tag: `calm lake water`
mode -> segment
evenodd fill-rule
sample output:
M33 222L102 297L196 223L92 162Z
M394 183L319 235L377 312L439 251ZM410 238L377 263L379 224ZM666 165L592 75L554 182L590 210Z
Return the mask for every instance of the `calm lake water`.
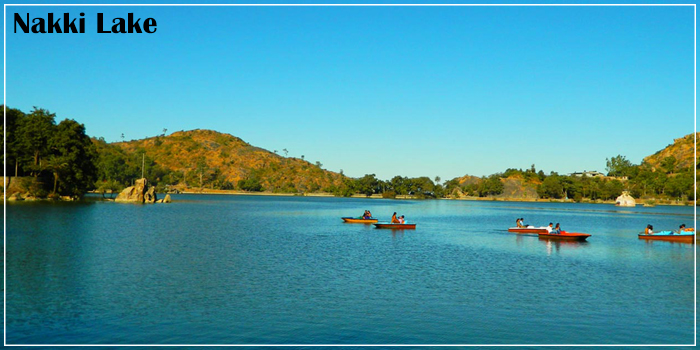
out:
M640 241L636 236L649 222L658 230L677 228L681 223L694 227L693 207L618 208L612 205L457 201L440 200L410 201L340 198L176 195L171 205L133 205L104 202L62 203L16 203L7 206L6 235L7 344L692 344L694 340L694 244ZM560 222L565 230L593 234L585 243L553 242L507 232L518 216L535 225ZM395 210L417 225L417 230L396 231L375 229L370 225L341 223L341 216L358 216L366 209L386 221Z

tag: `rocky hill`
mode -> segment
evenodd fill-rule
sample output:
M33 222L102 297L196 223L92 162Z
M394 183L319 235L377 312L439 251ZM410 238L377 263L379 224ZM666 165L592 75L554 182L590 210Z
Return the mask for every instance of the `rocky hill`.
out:
M497 198L521 199L528 200L539 198L536 189L541 182L535 176L527 179L520 174L511 174L513 175L508 175L504 178L498 177L498 179L503 185L501 194L491 196ZM464 188L478 188L486 180L475 176L467 175L455 179L459 187Z
M179 184L191 187L207 186L207 182L228 183L235 186L242 180L250 180L261 183L262 190L278 192L306 192L329 191L343 183L344 176L338 173L328 171L301 159L285 157L251 145L232 135L209 130L198 129L126 142L113 143L127 154L139 154L143 153L156 164L169 171L181 173L182 177Z
M649 165L654 169L658 169L663 167L665 162L669 162L669 157L673 157L675 160L672 171L675 171L692 167L698 162L694 157L694 147L700 145L700 133L697 133L697 144L694 140L693 134L687 135L681 138L675 139L673 143L652 155L645 157L643 162Z

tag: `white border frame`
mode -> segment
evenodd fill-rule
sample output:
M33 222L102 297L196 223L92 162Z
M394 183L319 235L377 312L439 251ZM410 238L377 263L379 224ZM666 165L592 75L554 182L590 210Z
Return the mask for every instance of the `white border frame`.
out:
M4 4L3 27L4 31L3 42L3 120L4 130L7 130L6 119L6 73L7 65L6 60L7 6L90 7L162 7L166 6L183 7L197 6L202 7L571 7L653 7L657 6L668 7L693 7L694 21L694 160L696 170L694 174L694 221L697 225L697 92L697 4ZM697 241L694 245L694 329L695 336L693 344L7 344L6 282L7 258L6 226L7 216L6 212L7 198L3 192L3 277L3 345L7 347L23 346L32 347L138 347L238 347L246 346L255 347L386 347L390 346L399 347L453 347L457 346L464 347L532 347L536 346L543 347L586 347L601 346L606 347L697 346ZM6 133L3 132L3 159L6 160ZM7 165L4 160L3 177L7 178ZM7 183L5 179L3 186Z

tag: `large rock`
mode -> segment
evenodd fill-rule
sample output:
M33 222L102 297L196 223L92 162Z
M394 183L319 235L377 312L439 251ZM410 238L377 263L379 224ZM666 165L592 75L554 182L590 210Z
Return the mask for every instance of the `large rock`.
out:
M155 187L152 186L148 188L148 189L144 195L144 202L147 203L155 203L157 200L156 192L155 191Z
M162 199L162 203L171 203L171 198L169 194L166 194L163 200Z
M115 202L140 203L144 203L149 189L146 178L142 178L135 181L134 186L127 187L119 194L115 200ZM153 195L155 198L155 193L153 188Z
M634 198L630 196L629 192L627 191L623 191L623 192L616 200L616 205L619 206L628 207L632 207L636 206L636 202Z

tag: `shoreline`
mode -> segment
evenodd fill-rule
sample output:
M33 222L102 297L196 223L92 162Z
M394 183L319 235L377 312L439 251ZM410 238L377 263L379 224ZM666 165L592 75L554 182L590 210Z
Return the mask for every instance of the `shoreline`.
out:
M571 199L552 199L530 198L492 197L476 197L472 196L457 198L434 198L426 199L408 195L398 195L394 198L385 198L380 194L376 194L369 196L361 194L356 194L345 198L382 199L405 200L443 200L466 201L485 201L508 202L526 202L549 203L577 203ZM175 193L159 193L160 195L173 194L189 194L220 195L264 196L295 197L338 197L330 193L326 192L306 193L285 193L263 192L251 192L235 190L188 190ZM696 204L691 201L676 201L653 199L639 199L639 202L633 207L676 206L692 206ZM58 198L43 198L31 197L18 200L5 196L6 203L30 201L81 201L74 199L70 200ZM610 204L614 205L616 202L612 200L608 201L598 200L594 201L588 200L584 200L579 203L596 204ZM101 192L93 191L89 191L85 194L102 195ZM651 205L642 202L653 200L655 203ZM105 201L114 201L114 198L107 198L106 196Z
M312 193L285 193L263 192L250 192L234 190L206 190L196 191L189 190L179 192L179 194L203 194L226 195L266 196L301 197L337 197L331 193L324 192ZM453 198L442 198L424 199L427 200L446 200L469 201L488 201L511 202L529 202L552 203L578 203L571 199L512 198L506 197L501 198L495 197L471 197ZM695 204L691 201L685 201L683 202L653 199L656 203L650 206L641 202L636 203L635 207L642 206L652 207L655 206L692 206ZM398 195L394 198L385 198L380 194L376 194L369 196L360 194L356 194L346 198L384 199L407 200L423 200L414 196L406 195ZM579 203L596 204L616 204L614 200L607 201L597 200L596 201L584 200ZM638 201L646 201L643 198Z

